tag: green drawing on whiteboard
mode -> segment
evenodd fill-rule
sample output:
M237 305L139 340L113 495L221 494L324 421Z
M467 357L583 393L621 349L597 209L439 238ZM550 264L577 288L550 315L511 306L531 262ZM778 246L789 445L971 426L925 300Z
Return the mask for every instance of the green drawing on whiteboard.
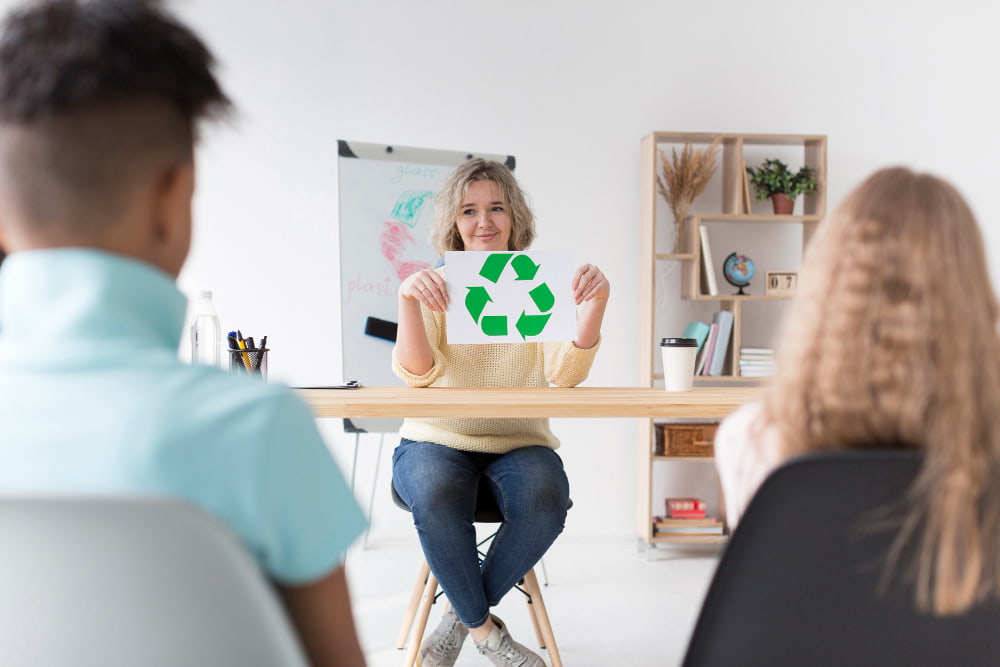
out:
M542 333L551 316L550 312L555 304L555 296L547 284L543 282L527 292L539 313L530 315L522 308L514 326L524 341L528 336L537 336ZM478 324L484 335L491 336L507 336L509 329L508 315L483 315L487 305L493 301L487 289L481 286L468 286L465 302L466 308L474 322ZM533 280L540 266L532 261L526 254L514 256L510 253L493 253L488 255L478 274L493 283L498 283L509 263L514 272L515 281Z
M412 228L417 224L417 220L425 205L433 199L433 192L429 191L405 191L399 196L391 214L394 219Z

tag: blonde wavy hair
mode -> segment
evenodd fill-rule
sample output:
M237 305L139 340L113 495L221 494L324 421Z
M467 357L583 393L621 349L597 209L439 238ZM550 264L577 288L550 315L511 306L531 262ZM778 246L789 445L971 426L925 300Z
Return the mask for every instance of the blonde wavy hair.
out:
M765 394L761 424L776 427L785 457L809 451L874 447L915 447L924 451L924 463L899 519L899 531L885 570L890 575L903 551L916 555L908 570L915 579L917 606L937 614L960 613L985 596L1000 596L1000 395L1000 346L997 301L991 287L981 234L973 213L955 188L939 178L900 167L877 171L852 192L839 208L818 226L806 254L799 293L784 324L779 345L778 372Z
M512 226L508 250L523 250L529 247L535 236L534 216L526 201L526 197L509 169L501 163L481 158L472 158L463 163L448 177L435 197L435 218L431 233L431 243L442 256L447 251L460 251L465 249L457 225L459 208L470 184L479 181L491 181L497 185L510 209Z

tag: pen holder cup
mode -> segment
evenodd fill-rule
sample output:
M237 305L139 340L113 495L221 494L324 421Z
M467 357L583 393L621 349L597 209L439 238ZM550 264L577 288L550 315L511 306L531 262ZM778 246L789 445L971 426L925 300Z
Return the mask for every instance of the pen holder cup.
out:
M267 380L268 358L269 349L238 350L228 349L229 355L229 372L237 374L245 374L259 377L264 380Z

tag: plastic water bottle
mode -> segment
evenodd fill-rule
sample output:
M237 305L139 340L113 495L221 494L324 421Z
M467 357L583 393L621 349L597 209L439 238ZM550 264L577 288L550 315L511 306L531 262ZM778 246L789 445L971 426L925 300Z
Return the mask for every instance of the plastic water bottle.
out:
M207 290L200 292L195 305L195 317L191 327L192 363L216 366L220 366L221 325L212 301L212 292Z

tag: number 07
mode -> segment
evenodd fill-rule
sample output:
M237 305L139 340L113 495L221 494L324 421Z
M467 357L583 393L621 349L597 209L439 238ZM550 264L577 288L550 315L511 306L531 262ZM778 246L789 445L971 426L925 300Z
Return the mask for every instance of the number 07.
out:
M797 287L797 280L798 276L797 272L767 272L766 277L766 295L771 296L789 296L795 294Z

